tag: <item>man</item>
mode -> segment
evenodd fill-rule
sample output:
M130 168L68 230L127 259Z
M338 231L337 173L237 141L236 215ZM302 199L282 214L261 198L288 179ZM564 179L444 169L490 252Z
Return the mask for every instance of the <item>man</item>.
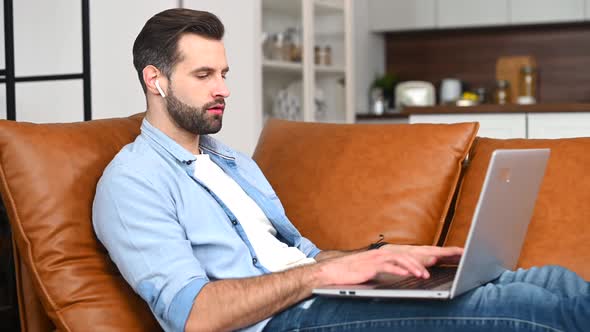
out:
M124 148L107 167L98 185L93 210L95 232L129 284L145 300L164 329L168 331L208 331L246 329L250 331L305 330L322 329L355 331L428 330L459 331L514 330L573 331L589 325L590 291L587 283L565 269L553 267L505 273L496 281L448 302L426 301L386 301L310 298L313 288L326 285L361 283L383 273L429 278L427 267L442 261L455 259L462 254L462 248L415 247L386 244L375 250L364 249L352 252L322 251L298 232L287 218L270 185L252 160L208 136L220 130L228 91L224 80L229 70L222 40L224 29L217 17L209 13L184 9L172 9L157 14L148 21L138 36L133 47L134 62L147 102L147 113L137 140Z

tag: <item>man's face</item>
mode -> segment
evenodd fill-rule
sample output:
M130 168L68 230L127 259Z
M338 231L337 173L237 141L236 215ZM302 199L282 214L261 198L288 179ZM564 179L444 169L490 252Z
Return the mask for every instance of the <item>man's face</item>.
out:
M225 99L230 95L224 80L228 70L223 42L207 39L194 34L183 34L178 43L178 50L182 59L173 68L168 89L165 100L169 114L179 127L193 134L200 135L215 133L221 129L223 115L225 107Z

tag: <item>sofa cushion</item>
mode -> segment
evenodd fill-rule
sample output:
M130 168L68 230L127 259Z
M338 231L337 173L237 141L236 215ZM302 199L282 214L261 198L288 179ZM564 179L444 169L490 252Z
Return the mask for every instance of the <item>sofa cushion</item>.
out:
M590 168L590 138L579 138L550 140L530 139L512 139L506 140L479 138L474 146L471 163L467 170L459 196L454 217L451 224L445 245L464 245L492 152L496 149L535 148L551 148L551 154L521 255L518 264L521 268L547 264L557 264L565 266L577 272L587 279L590 279L590 219L590 176L588 172Z
M267 123L261 135L254 157L280 198L290 219L300 231L322 249L347 249L360 248L378 240L381 233L387 241L408 244L436 244L459 177L462 161L466 156L475 137L478 127L478 123L468 123L448 125L409 124L335 124L295 122L272 120Z
M7 209L20 256L29 273L36 292L49 316L60 331L141 331L160 330L144 301L132 291L110 260L106 251L95 238L91 222L91 210L96 184L105 167L119 150L138 135L142 114L130 118L103 120L66 124L37 124L0 121L0 190Z

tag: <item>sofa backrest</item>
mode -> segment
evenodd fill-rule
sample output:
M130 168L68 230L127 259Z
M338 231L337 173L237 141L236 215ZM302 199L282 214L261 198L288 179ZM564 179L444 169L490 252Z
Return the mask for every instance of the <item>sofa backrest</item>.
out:
M348 124L308 123L270 120L261 134L254 157L278 195L285 208L287 215L302 233L323 249L352 249L364 247L378 240L381 233L386 241L409 244L433 244L437 242L459 178L462 163L469 151L478 129L478 123L466 123L449 125L407 124Z
M45 310L57 328L62 331L154 331L160 329L144 301L128 286L94 235L91 222L91 210L96 184L104 169L118 151L138 135L142 114L133 117L66 124L37 124L0 121L0 190L8 212L14 237L22 262L27 269L33 285Z
M347 249L365 246L379 239L379 234L383 234L386 240L400 243L431 244L437 241L461 171L461 163L467 155L479 126L475 123L448 125L343 125L276 121L267 124L254 156L282 199L288 214L304 234L325 248ZM142 114L128 118L101 120L67 124L37 124L0 121L0 191L7 208L21 264L20 273L29 279L44 309L59 331L155 331L160 329L147 306L126 283L94 235L91 222L91 210L96 184L106 166L118 151L138 135Z
M569 268L577 272L586 279L590 279L590 216L590 152L590 138L579 138L548 140L534 139L511 139L505 140L485 138L479 138L474 146L471 158L471 163L467 169L457 202L455 213L448 234L445 245L464 245L468 231L492 152L496 149L537 148L551 148L551 153L543 182L537 200L534 212L519 262L519 267L527 267L550 264L558 264Z

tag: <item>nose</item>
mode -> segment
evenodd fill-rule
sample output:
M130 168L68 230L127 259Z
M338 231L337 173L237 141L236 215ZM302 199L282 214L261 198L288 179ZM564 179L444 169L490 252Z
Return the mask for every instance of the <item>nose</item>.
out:
M229 97L230 93L225 80L222 76L217 81L217 83L213 92L214 92L214 97L217 98L225 98Z

